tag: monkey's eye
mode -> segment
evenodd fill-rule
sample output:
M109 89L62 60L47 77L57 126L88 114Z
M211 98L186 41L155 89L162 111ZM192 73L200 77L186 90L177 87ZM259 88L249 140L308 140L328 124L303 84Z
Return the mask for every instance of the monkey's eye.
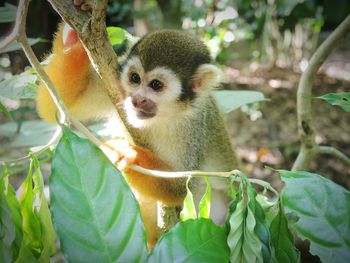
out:
M140 75L136 73L133 73L131 74L129 79L131 83L138 84L140 84L141 80Z
M156 91L160 91L163 87L164 86L162 82L156 79L152 80L149 84L149 87Z

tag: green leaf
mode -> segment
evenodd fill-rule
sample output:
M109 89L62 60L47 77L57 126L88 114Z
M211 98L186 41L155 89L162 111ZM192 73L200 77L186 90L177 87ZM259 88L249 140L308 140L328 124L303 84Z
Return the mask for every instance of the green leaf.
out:
M11 210L8 203L6 201L6 184L8 184L8 175L3 175L0 179L0 262L6 263L8 262L10 263L14 261L12 246L15 240L16 236L16 227L13 221Z
M195 206L192 193L189 188L189 182L191 178L190 176L189 176L186 182L186 188L187 192L186 196L184 200L183 207L182 211L180 213L180 217L182 221L188 220L189 219L193 219L197 218L197 215Z
M14 122L11 122L0 125L0 135L6 137L11 138L9 137L14 137L8 145L8 147L14 148L39 146L47 144L53 135L57 128L57 125L49 124L41 120L36 120L34 121L27 121L22 123L19 133L16 133L18 128L18 124Z
M102 152L94 145L87 140L80 138L64 127L64 132L56 151L52 166L52 173L50 179L51 208L56 232L59 237L62 249L68 261L73 262L144 262L147 256L146 237L138 205L129 187L120 173Z
M349 112L350 112L350 92L340 92L338 93L329 93L319 97L317 98L327 101L329 104L341 107L344 111Z
M294 245L294 238L291 232L288 227L288 223L281 201L279 207L279 212L273 220L270 227L271 239L271 244L274 250L274 255L277 262L291 262L291 263L300 261L300 256Z
M11 250L6 252L12 252L12 258L11 262L13 262L18 256L19 251L23 236L22 223L22 217L18 201L16 197L16 193L12 186L8 181L9 175L5 166L3 177L0 180L0 194L0 202L6 202L11 214L11 220L15 227L15 238L11 245ZM3 217L3 215L0 216L0 222ZM1 254L0 258L4 258ZM5 237L6 239L6 234Z
M43 248L40 256L39 261L48 262L51 255L53 255L56 251L56 244L55 246L56 235L53 226L50 211L48 207L47 201L44 194L44 185L43 178L42 174L40 170L40 165L37 159L33 155L32 160L35 170L33 174L33 178L34 186L33 193L37 202L34 204L38 213L39 220L41 225L41 240Z
M262 250L263 262L271 262L272 257L271 253L270 240L270 233L268 225L266 221L265 216L264 210L260 204L260 203L256 201L256 194L254 189L250 187L250 197L251 199L255 198L255 201L250 203L249 205L254 212L255 219L256 221L256 225L254 230L256 234L260 240L262 245Z
M149 263L160 262L158 263L167 262L199 262L204 263L225 262L229 262L229 249L226 242L226 232L224 228L215 224L209 219L205 219L201 218L201 219L183 221L179 223L169 232L163 235L154 248L147 261Z
M6 2L4 6L0 7L0 23L7 23L14 22L16 18L16 14L17 8L15 5L10 4Z
M7 110L7 109L1 102L0 100L0 112L3 112L9 119L13 120L11 113Z
M107 27L107 33L111 44L114 45L119 45L121 44L126 40L127 36L128 33L123 29L119 27Z
M349 225L350 219L350 192L331 181L319 175L307 172L293 172L280 170L281 179L285 182L286 187L283 191L283 201L285 208L298 214L300 218L295 227L301 237L310 240L310 249L311 253L320 257L323 262L330 262L335 263L346 262L350 262L350 229Z
M266 100L263 93L255 91L238 91L222 90L220 91L216 91L214 92L214 96L216 99L220 108L226 113L228 113L234 110L239 108L244 105Z
M242 175L241 177L242 181L236 199L232 204L230 208L230 216L228 220L230 229L227 241L231 250L230 261L233 262L264 262L263 253L263 244L255 231L257 223L254 209L256 200L253 193L253 189L246 177Z
M210 216L211 195L211 187L209 179L206 177L205 176L206 184L206 189L205 193L202 198L199 204L199 217L204 218L209 218Z
M18 190L19 202L23 219L23 230L24 234L20 250L18 259L15 261L18 263L31 262L35 262L40 256L43 246L41 242L41 238L42 234L41 229L40 220L34 206L35 197L33 191L33 164L31 163L27 177Z
M5 53L11 52L19 50L21 50L21 46L16 42L14 42L12 43L4 49L0 51L0 54ZM28 38L28 41L31 46L32 46L38 43L43 42L47 42L46 40L39 38Z
M14 75L10 78L6 80L1 81L0 84L0 98L2 97L15 100L22 99L35 99L37 94L37 84L36 86L37 76L34 74L30 74L26 72L21 73L23 74L18 75Z
M43 193L44 187L43 178L40 169L39 161L34 157L32 157L28 175L18 191L20 198L20 204L23 217L23 226L24 236L16 263L38 262L41 263L49 262L50 256L54 254L56 250L55 241L55 235L47 202Z

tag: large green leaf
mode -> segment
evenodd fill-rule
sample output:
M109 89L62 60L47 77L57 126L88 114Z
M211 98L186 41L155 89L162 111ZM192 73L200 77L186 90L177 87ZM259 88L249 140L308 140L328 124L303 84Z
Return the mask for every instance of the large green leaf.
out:
M317 98L327 101L329 104L341 107L344 111L350 112L350 92L341 92L337 93L329 93L319 97Z
M271 243L274 250L275 259L279 262L287 262L294 263L300 260L298 251L294 248L294 238L291 232L288 227L288 222L282 205L280 201L280 208L278 213L271 223L270 229L271 237Z
M15 100L20 99L33 99L36 97L37 91L37 84L36 86L37 77L36 75L28 73L29 72L25 72L19 75L14 75L10 78L6 80L1 81L0 84L0 98L2 97L11 99Z
M263 93L255 91L239 91L223 90L219 90L221 91L216 91L214 92L214 96L216 99L220 108L226 113L228 113L234 110L239 108L244 105L252 103L266 100Z
M297 213L300 218L296 225L296 229L302 238L310 240L310 249L311 253L320 257L323 262L330 262L335 263L346 262L350 262L350 195L349 191L329 180L319 175L307 172L293 172L281 170L280 173L282 179L285 183L286 187L283 191L283 201L286 209Z
M14 22L16 18L16 13L17 7L11 4L7 3L5 3L5 5L1 7L0 8L0 23L5 23Z
M230 215L228 219L228 223L230 229L227 240L229 246L231 250L230 261L233 262L265 262L265 253L264 243L261 239L264 233L262 228L256 229L258 222L256 221L255 208L257 201L255 200L254 191L247 179L242 174L242 182L240 186L240 189L235 199L230 208ZM267 252L266 257L269 257ZM261 217L260 220L264 220Z
M66 128L56 151L52 166L52 173L50 179L51 207L55 228L61 242L61 246L66 258L70 262L144 262L147 256L146 239L144 227L141 218L138 205L129 187L120 173L102 152L88 140L80 138Z
M166 262L199 262L204 263L229 262L229 249L226 242L226 232L224 228L215 224L209 219L200 218L195 220L191 219L177 224L171 231L163 235L151 253L147 261L149 263L153 263L157 262L161 263Z

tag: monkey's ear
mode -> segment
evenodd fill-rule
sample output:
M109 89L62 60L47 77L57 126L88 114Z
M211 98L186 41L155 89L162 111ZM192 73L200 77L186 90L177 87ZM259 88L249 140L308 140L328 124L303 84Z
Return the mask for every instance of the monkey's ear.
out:
M223 74L221 70L217 66L210 64L202 64L197 70L194 76L193 81L193 91L195 92L199 92L207 90L209 90L218 86L222 80L222 76Z

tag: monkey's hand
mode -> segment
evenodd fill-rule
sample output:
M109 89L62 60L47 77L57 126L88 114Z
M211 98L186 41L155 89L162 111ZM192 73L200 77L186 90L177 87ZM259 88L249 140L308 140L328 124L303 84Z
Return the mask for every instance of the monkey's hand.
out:
M143 167L147 169L165 171L171 171L171 167L164 162L149 150L141 147L129 145L124 141L119 140L115 141L110 141L106 143L109 149L113 149L117 153L115 157L120 160L118 166L123 171L130 186L133 189L140 194L161 202L167 205L181 205L186 194L186 189L181 179L170 179L155 177L131 170L128 165L134 164Z
M87 0L73 0L74 5L78 6L83 11L90 11L92 9L92 5L91 1Z

